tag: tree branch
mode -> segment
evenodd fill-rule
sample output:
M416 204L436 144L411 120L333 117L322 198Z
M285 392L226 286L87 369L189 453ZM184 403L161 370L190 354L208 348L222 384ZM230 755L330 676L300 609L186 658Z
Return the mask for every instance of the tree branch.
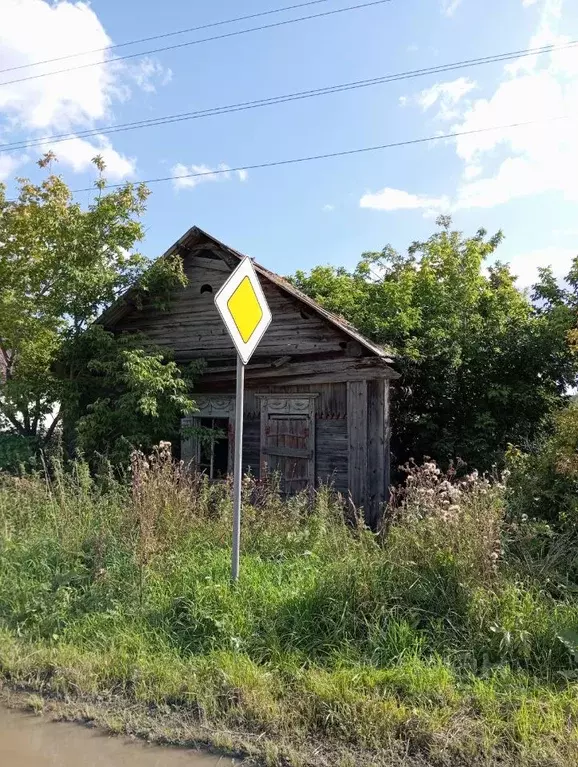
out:
M35 436L38 430L38 426L40 421L41 415L41 403L40 399L37 399L36 404L34 408L34 415L32 425L32 432Z
M2 355L4 362L4 369L6 380L9 380L12 376L12 364L14 359L15 353L9 354L7 350L1 342L0 344L0 354Z
M28 408L27 409L22 410L22 414L24 425L25 432L26 436L31 436L31 429L30 414Z
M54 419L52 423L46 433L43 439L44 444L47 444L51 439L53 435L57 425L61 421L62 412L60 408Z
M19 423L16 417L15 412L10 413L7 409L3 409L2 415L8 420L21 436L26 436L26 431L23 425Z

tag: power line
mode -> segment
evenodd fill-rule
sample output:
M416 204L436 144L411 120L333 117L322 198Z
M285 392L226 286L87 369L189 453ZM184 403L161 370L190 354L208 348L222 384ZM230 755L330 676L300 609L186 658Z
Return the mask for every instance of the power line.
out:
M357 81L244 102L171 115L96 129L89 129L75 133L59 134L11 143L0 147L0 153L20 150L32 146L41 146L47 143L60 143L79 138L85 138L150 127L155 127L190 120L221 115L300 100L409 79L431 74L437 74L473 66L499 62L561 50L578 46L578 39L558 46L552 45L503 53L415 70L408 71Z
M7 81L0 82L0 86L10 85L78 70L145 56L165 51L178 49L213 41L230 38L250 33L289 25L304 21L328 17L338 14L384 4L392 0L370 0L372 1L346 7L281 21L242 30L238 30L222 34L140 52L75 66L49 72L41 73Z
M86 55L94 54L129 46L203 30L280 13L328 2L328 0L307 0L309 1L297 4L255 13L187 28L172 31L152 36L115 44L109 46L87 50L80 52L1 69L0 74L32 67L61 61Z
M214 170L155 178L133 182L133 184L150 184L183 179L198 178L238 172L298 164L320 160L372 152L395 148L451 139L466 136L475 135L492 131L505 130L569 119L569 115L514 123L504 125L475 129L395 142L379 145L308 156L239 166L231 168L218 168ZM113 184L106 184L102 189L112 189L125 187L128 182ZM94 187L86 187L80 189L72 190L72 194L94 191Z

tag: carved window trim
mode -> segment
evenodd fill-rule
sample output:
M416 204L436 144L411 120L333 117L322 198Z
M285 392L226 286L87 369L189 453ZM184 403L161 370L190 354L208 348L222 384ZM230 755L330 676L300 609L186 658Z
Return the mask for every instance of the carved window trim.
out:
M263 417L263 413L272 414L297 415L306 415L315 416L315 401L319 395L318 393L289 393L285 394L275 393L255 394L261 405L261 417Z
M211 395L198 394L200 395L193 395L198 412L193 415L197 418L208 417L219 418L234 417L235 413L235 394Z

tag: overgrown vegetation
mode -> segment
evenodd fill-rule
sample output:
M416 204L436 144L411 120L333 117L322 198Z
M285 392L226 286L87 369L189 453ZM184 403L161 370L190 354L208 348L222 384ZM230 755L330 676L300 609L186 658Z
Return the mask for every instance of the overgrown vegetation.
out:
M512 488L509 494L509 502L513 513L519 517L528 516L551 523L559 530L573 531L578 523L578 402L572 402L569 406L559 411L554 415L548 428L545 428L541 438L524 451L518 447L510 446L507 455L508 466L512 473Z
M181 742L196 728L230 734L220 745L239 745L273 764L390 764L396 756L410 764L456 764L569 765L578 759L577 632L575 536L548 542L544 523L507 519L503 484L496 479L442 474L434 463L410 467L393 516L379 536L342 521L342 507L328 489L282 502L272 487L245 479L242 576L237 588L229 583L231 521L230 488L187 475L163 448L150 458L134 454L129 485L105 473L94 479L82 462L66 473L55 463L51 476L2 477L0 491L0 672L9 685L114 709L121 730L138 709L148 722L164 720L164 737Z
M524 447L537 439L544 420L565 404L565 393L577 383L578 359L572 339L578 320L578 260L574 262L564 282L557 280L549 267L540 269L537 284L527 293L519 288L509 265L494 261L504 235L500 232L490 238L482 228L472 237L451 229L451 219L445 216L437 220L441 228L425 241L412 243L405 254L388 247L363 254L354 270L329 266L315 266L308 275L299 271L292 279L295 285L327 308L343 316L368 337L401 355L397 365L402 375L393 393L393 449L398 465L413 457L420 460L429 454L445 465L460 458L472 468L489 470L496 463L501 465L508 443Z
M115 460L127 460L132 444L148 449L158 440L159 422L166 421L165 437L170 435L171 424L193 407L182 372L170 359L170 350L160 350L143 337L115 338L93 323L101 313L131 286L134 301L150 300L166 309L173 289L186 283L181 258L162 258L153 265L135 249L144 232L141 220L149 193L144 185L127 184L105 193L104 162L97 156L93 161L98 173L94 198L85 209L75 201L63 179L49 171L56 158L50 152L38 164L50 172L39 185L19 178L16 199L7 199L5 185L0 183L0 469L13 469L16 462L38 456L39 449L49 449L62 429L65 444L71 454L77 449L102 452Z

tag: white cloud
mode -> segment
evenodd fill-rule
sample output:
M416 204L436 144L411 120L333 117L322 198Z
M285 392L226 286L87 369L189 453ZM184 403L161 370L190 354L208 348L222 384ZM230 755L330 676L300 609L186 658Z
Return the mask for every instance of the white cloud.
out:
M522 5L525 7L529 7L537 3L539 1L537 0L522 0Z
M163 67L160 62L147 56L136 65L132 66L130 71L131 75L139 87L144 91L148 93L152 93L156 92L156 79L163 86L169 83L172 79L172 69Z
M0 33L0 70L91 49L106 48L111 41L93 10L86 3L74 2L49 3L44 0L3 0ZM77 125L92 125L93 121L107 116L114 95L117 76L113 63L2 86L0 90L0 109L8 118L18 122L26 129L58 128L66 131ZM62 69L85 63L105 61L109 55L105 51L65 61L61 61L2 74L3 82Z
M477 87L476 83L468 78L464 77L460 77L455 80L441 83L437 83L430 87L421 91L416 98L417 102L424 112L436 104L439 105L438 117L444 119L456 118L457 114L454 109L459 102L470 92Z
M511 270L518 278L518 285L523 288L532 286L538 280L538 268L550 266L555 276L560 279L566 276L573 260L578 254L576 249L551 247L547 248L521 252L509 259Z
M97 155L101 155L106 165L105 176L108 181L116 181L129 177L134 176L136 163L134 159L126 157L114 149L106 136L96 136L95 143L78 138L59 144L56 148L57 157L59 161L70 166L74 172L82 172L92 167L92 159ZM48 143L41 151L47 151L49 147Z
M472 83L464 78L445 83L438 83L410 100L426 110L437 104L441 107L438 116L456 115L448 132L469 133L452 140L458 159L464 163L462 180L449 204L450 211L478 207L488 208L503 204L513 199L547 193L558 193L571 202L578 202L578 144L576 140L578 111L578 57L575 50L570 49L519 59L505 66L502 77L487 97L470 101L462 99L472 88ZM543 0L538 28L529 43L529 47L567 42L569 38L558 35L557 30L561 22L562 0ZM533 125L485 131L486 128L536 121ZM429 199L420 195L408 194L409 199Z
M435 210L448 208L448 200L443 197L435 198L422 195L411 194L402 190L387 187L377 192L364 194L359 203L361 208L384 211L409 210L424 209L429 216Z
M453 16L453 15L463 0L441 0L441 8L443 15L449 17Z
M331 204L325 204L322 209L325 212L333 212L335 208L335 206Z
M9 155L0 155L0 181L3 181L13 175L14 171L28 159L25 155L19 157L14 155Z
M171 168L172 175L176 177L173 181L173 185L175 189L193 188L204 182L217 181L226 181L235 178L242 182L246 181L249 173L245 170L232 171L228 165L221 163L215 168L202 164L198 165L194 164L188 166L182 163L178 163Z
M514 198L550 192L560 192L566 199L578 202L578 144L576 140L576 118L578 114L578 58L573 51L559 51L552 54L521 60L506 68L505 76L489 98L476 101L465 113L461 121L451 130L470 131L484 127L570 116L568 120L557 120L518 128L459 137L456 141L457 155L468 164L486 165L486 176L458 189L456 208L498 205ZM561 0L545 0L539 27L529 46L565 42L568 38L556 37L555 30L561 14ZM496 166L495 153L498 149L507 155Z
M95 12L88 3L77 0L1 0L0 45L0 69L15 69L0 75L0 131L5 141L39 138L53 132L59 133L94 127L102 120L111 121L113 103L131 97L130 82L147 91L154 90L154 81L166 82L170 77L170 70L165 70L153 59L147 58L138 64L127 65L114 59L108 49L112 42ZM92 143L77 138L69 144L64 141L54 148L60 160L77 172L86 168L85 156L102 153L108 162L110 179L131 175L135 162L119 154L109 142L97 137ZM39 61L53 59L93 49L98 52L27 68L17 68ZM71 68L68 72L11 83L15 80ZM78 69L73 67L96 62L97 66Z
M465 179L470 180L475 178L479 176L483 171L482 166L474 164L470 165L466 165L464 169L463 175Z

